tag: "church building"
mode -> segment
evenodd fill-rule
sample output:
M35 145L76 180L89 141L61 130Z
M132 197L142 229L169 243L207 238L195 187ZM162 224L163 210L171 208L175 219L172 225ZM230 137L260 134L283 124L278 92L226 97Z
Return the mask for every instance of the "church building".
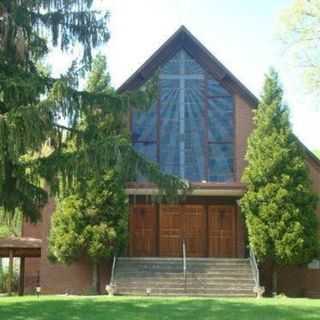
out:
M162 171L188 180L192 188L187 197L178 203L152 203L149 197L157 193L157 188L142 177L128 184L127 191L130 203L128 248L125 255L100 267L102 290L110 282L119 294L158 294L222 295L245 296L255 294L254 289L257 285L257 272L255 262L249 250L244 219L239 206L239 201L246 191L246 186L240 181L246 164L245 157L248 138L253 129L253 115L259 101L235 76L182 25L119 89L119 93L137 89L154 76L158 77L158 95L148 110L131 110L129 117L129 122L134 148L150 160L158 163ZM47 240L50 228L50 220L54 210L54 203L52 199L43 210L42 222L36 225L24 224L22 236L42 239L41 258L26 258L25 275L25 287L31 289L38 280L43 293L87 293L91 283L90 265L84 260L69 266L49 263L47 256ZM294 296L320 296L320 261L315 261L307 266L292 266L279 269L279 291ZM304 146L305 160L312 178L314 191L320 194L320 161ZM271 288L271 274L269 266L260 266L259 285ZM172 285L162 279L172 277ZM320 222L320 206L316 214ZM130 274L135 278L130 282Z

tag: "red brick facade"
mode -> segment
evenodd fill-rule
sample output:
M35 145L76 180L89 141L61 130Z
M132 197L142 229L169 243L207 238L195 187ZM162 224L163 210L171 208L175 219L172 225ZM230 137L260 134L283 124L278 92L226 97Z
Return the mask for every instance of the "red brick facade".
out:
M91 283L91 268L89 262L84 259L69 266L50 263L47 257L48 255L48 238L50 226L50 220L55 208L54 201L51 199L42 211L42 219L41 223L34 225L28 223L24 223L22 236L30 236L40 238L44 241L43 242L41 254L41 258L26 258L25 273L25 291L30 293L35 291L35 286L39 283L41 287L41 292L45 294L61 293L76 294L86 294L90 293ZM103 293L105 289L105 285L109 282L110 272L110 261L107 261L100 266L100 279L101 286L100 291Z

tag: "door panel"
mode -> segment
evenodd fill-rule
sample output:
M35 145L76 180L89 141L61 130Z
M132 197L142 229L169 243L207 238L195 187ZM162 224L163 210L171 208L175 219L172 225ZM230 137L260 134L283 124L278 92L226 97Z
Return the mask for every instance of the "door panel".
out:
M209 206L208 211L208 255L211 257L234 257L235 255L236 234L235 233L235 210L234 206L216 205L218 206Z
M161 205L160 208L159 231L160 236L159 243L159 252L160 256L165 257L176 257L181 256L182 236L183 227L182 224L181 206L177 205Z
M182 256L182 245L183 239L185 239L187 252L187 256L201 257L205 256L205 211L204 206L196 205L162 205L160 208L160 256L176 256L174 257Z
M156 207L151 205L144 205L139 205L131 206L129 223L130 227L130 242L129 247L131 256L156 256L156 229L157 225L156 220Z
M206 223L205 210L204 206L198 205L182 205L183 215L184 232L183 237L185 239L187 252L187 256L196 257L204 257L206 254L206 250L205 243L206 239L205 235L206 229Z

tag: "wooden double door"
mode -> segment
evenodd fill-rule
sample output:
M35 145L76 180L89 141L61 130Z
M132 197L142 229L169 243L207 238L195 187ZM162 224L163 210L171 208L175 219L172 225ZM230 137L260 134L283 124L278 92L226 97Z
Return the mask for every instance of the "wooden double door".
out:
M188 256L201 257L206 255L205 237L206 223L205 207L198 205L160 205L159 234L159 255L164 257L167 256L177 257L182 255L182 243L185 241Z
M182 255L182 243L185 241L188 257L234 257L236 253L236 214L234 205L211 205L207 206L203 205L143 205L135 205L131 207L129 224L130 230L129 252L131 256L147 256L178 257Z

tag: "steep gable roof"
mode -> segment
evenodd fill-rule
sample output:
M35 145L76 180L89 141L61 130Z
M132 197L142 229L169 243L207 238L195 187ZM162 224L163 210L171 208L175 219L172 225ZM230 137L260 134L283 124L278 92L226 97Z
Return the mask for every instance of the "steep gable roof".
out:
M126 81L118 89L119 92L130 91L136 89L149 79L160 66L174 56L175 53L181 49L183 49L189 53L197 62L228 90L234 93L238 93L250 103L253 107L257 105L259 101L255 95L247 88L213 55L189 32L185 26L181 26L145 63Z
M181 26L157 51L118 88L118 92L130 91L138 88L150 78L158 68L166 62L178 52L179 50L184 49L206 70L223 86L231 92L240 94L253 108L256 108L259 103L259 99L218 60L199 40L195 38L185 26ZM306 147L303 143L298 140L305 152L306 156L310 159L320 168L320 161L317 156Z

